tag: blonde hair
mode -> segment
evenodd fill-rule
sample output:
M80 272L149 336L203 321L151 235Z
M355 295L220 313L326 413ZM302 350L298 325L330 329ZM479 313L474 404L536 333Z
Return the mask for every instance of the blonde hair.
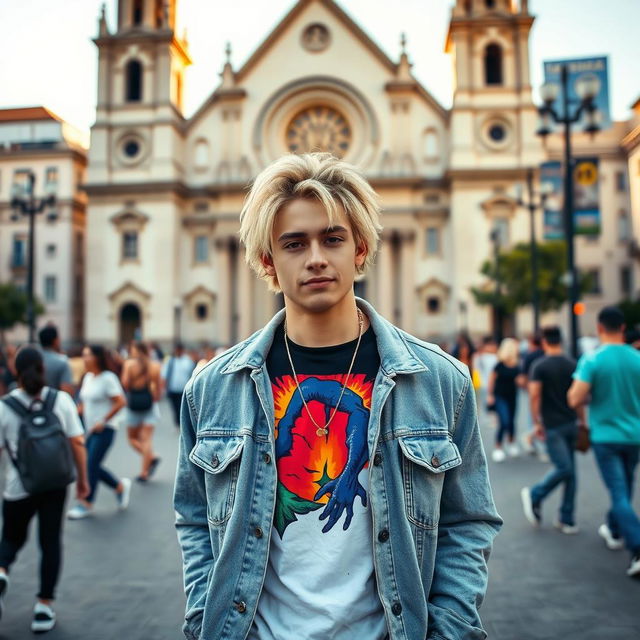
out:
M517 341L512 338L504 338L501 343L497 353L497 357L500 362L509 366L514 366L518 364L519 350L519 346Z
M261 172L256 178L246 199L240 215L240 238L246 248L246 261L259 277L267 281L270 289L276 293L280 291L276 278L268 275L261 259L272 254L271 237L276 215L289 202L298 199L317 199L326 210L330 225L334 225L340 206L346 212L357 247L366 247L366 257L364 263L357 268L358 273L364 273L375 257L381 226L379 222L380 209L376 193L367 181L355 167L327 153L310 153L299 155L291 154L283 156Z

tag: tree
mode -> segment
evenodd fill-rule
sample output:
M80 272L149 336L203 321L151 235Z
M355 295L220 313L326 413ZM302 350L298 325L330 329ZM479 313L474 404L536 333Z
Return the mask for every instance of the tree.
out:
M5 331L12 329L16 324L27 323L26 313L27 309L27 293L12 283L0 283L0 346L6 345L5 336ZM36 316L42 314L44 310L43 306L36 300L34 302L34 312Z
M630 299L626 299L619 302L618 306L624 314L625 319L625 323L628 328L640 327L640 297L634 301Z
M486 260L481 267L481 273L488 278L489 282L483 286L470 288L478 305L490 305L501 309L503 313L512 314L516 309L532 304L531 244L527 243L520 243L508 251L500 252L498 262L498 271L494 260ZM568 290L565 278L567 267L566 245L564 241L551 241L537 244L538 256L538 285L540 310L544 312L560 308L568 299ZM581 275L579 289L581 294L589 290L591 284L589 275ZM500 295L496 290L496 277L500 281Z

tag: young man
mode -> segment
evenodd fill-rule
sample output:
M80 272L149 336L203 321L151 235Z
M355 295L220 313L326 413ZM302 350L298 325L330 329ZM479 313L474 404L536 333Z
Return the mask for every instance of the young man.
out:
M185 387L195 368L195 363L191 357L187 354L182 344L177 343L174 348L173 355L168 358L163 365L161 370L161 374L167 394L173 410L173 414L176 427L179 427L180 421L180 408L182 396Z
M598 349L581 357L574 375L574 381L568 393L568 404L574 408L589 403L589 418L593 450L605 485L610 495L611 505L606 524L601 525L598 532L610 550L621 549L625 544L631 555L631 562L626 574L632 577L640 577L640 520L631 503L635 471L640 455L640 353L632 347L624 343L624 316L618 307L604 307L599 314L597 327L601 345Z
M60 340L57 328L53 324L48 324L39 331L39 339L42 349L45 371L46 383L49 387L67 392L73 397L75 390L73 383L71 368L67 357L61 353L60 344Z
M538 483L530 488L526 487L522 489L521 494L525 516L535 526L539 526L542 518L541 513L543 500L560 484L565 485L559 516L554 524L563 534L576 534L579 529L575 526L574 511L576 484L575 459L574 455L578 429L578 415L567 403L567 393L572 383L572 375L576 366L575 361L563 353L561 342L561 332L557 326L543 328L542 345L545 355L535 361L528 375L528 386L531 413L534 429L534 435L538 440L546 442L547 451L554 468ZM584 422L584 409L578 408L580 421Z
M316 640L485 638L477 611L486 590L488 553L501 522L494 507L476 417L475 398L468 369L438 349L404 333L379 316L369 304L354 297L353 281L373 260L380 230L375 192L353 167L324 153L284 157L258 175L241 213L241 233L250 266L275 290L284 293L285 307L263 330L213 360L188 383L183 399L180 449L174 501L183 556L187 606L184 633L189 639Z

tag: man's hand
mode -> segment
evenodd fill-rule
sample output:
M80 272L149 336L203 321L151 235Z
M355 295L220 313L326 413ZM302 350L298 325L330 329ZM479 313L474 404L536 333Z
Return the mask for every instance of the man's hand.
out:
M84 499L89 495L90 491L90 487L88 482L86 478L79 478L76 482L76 496L78 500Z
M93 433L99 433L103 431L105 427L105 423L103 422L98 422L93 425L93 426L90 431Z
M546 434L544 426L541 422L538 421L534 423L534 436L541 441L544 441L546 438Z

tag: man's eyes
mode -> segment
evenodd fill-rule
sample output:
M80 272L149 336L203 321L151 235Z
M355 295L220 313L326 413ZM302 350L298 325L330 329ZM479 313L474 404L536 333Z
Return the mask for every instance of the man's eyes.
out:
M324 243L328 245L338 245L344 242L344 238L337 236L329 236L324 239ZM290 242L282 246L286 250L295 250L305 246L305 243L298 241Z

